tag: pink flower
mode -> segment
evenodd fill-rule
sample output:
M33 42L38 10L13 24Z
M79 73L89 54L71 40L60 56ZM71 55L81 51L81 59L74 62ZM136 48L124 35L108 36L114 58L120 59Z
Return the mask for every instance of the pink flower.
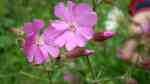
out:
M63 5L65 4L61 2L59 4L55 6L55 16L59 18L59 20L56 20L52 22L52 27L53 27L57 30L63 33L57 38L56 37L55 44L58 45L60 47L61 47L65 46L68 51L69 51L75 48L76 47L84 47L88 40L90 40L93 36L93 27L96 23L97 19L97 15L96 14L89 5L84 3L78 4L78 5L70 1L69 0L67 6Z
M65 74L64 76L64 80L67 81L72 81L74 78L72 74Z
M121 59L125 61L129 61L131 57L131 56L126 53L121 49L119 48L117 51L117 56Z
M140 26L142 27L144 32L147 33L149 33L150 31L150 22L146 22Z
M59 53L59 49L45 40L47 39L45 38L49 38L47 36L47 31L44 31L44 33L40 35L38 33L39 30L44 27L44 25L43 21L39 20L34 20L33 22L29 22L25 23L23 29L26 34L25 39L22 45L24 53L27 55L27 58L30 63L36 64L40 64L44 63L48 60L49 56L49 55L53 58L54 58L58 57ZM53 39L50 40L53 41Z

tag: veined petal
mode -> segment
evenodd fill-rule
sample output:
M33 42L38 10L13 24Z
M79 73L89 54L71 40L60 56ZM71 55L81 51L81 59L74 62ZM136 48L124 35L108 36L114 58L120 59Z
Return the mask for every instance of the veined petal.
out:
M61 2L57 4L54 9L55 16L56 16L60 18L64 17L65 12L64 14L65 11L66 13L66 8L63 2Z
M64 30L68 28L69 26L66 22L58 20L57 20L55 21L54 21L51 23L52 27L53 27L57 30Z
M64 3L60 2L57 6L56 4L54 11L55 15L56 16L61 19L63 20L67 20L70 21L72 16L68 8L69 7L65 7Z
M67 18L66 19L66 20L71 21L73 21L75 17L74 16L74 11L76 6L77 6L74 2L70 1L68 1L67 4L67 8L68 12L69 12L67 16L69 17Z
M25 39L22 44L23 51L27 56L32 46L35 42L35 35L31 35L26 37L25 38Z
M67 36L66 34L67 38L67 40L65 46L68 52L69 51L70 51L76 47L77 47L77 46L76 42L77 44L76 39L75 33L71 32L67 32Z
M68 1L67 4L67 8L69 12L73 13L74 9L76 6L76 4L74 2L70 1Z
M90 12L92 13L87 13L80 16L78 16L76 17L77 23L81 25L82 26L88 27L92 27L96 24L97 20L97 16L95 12ZM82 13L81 12L81 14L82 14Z
M78 46L79 47L84 47L86 43L86 40L83 36L76 34L76 43Z
M42 37L45 42L45 43L50 45L54 44L54 42L58 36L59 37L62 33L62 31L59 31L51 27L47 28L49 29L46 29L42 35Z
M44 63L45 59L44 60L43 55L40 50L40 49L37 45L33 45L29 52L30 52L28 56L27 57L29 62L32 63L36 64L40 64Z
M44 57L44 56L39 47L37 45L37 47L34 54L35 56L34 55L34 59L33 63L38 64L43 64L46 60Z
M44 45L39 45L40 50L43 55L43 58L46 60L48 60L49 56L48 55L48 48L46 44L42 44Z
M66 43L68 34L65 32L63 34L56 38L55 42L54 40L55 45L60 46L58 47L63 47L65 44Z
M80 16L84 14L92 12L92 7L90 5L83 3L79 4L78 4L75 9L74 12L77 16Z
M84 38L88 40L92 38L94 33L92 28L82 27L78 27L77 29L77 33L78 33L84 37Z

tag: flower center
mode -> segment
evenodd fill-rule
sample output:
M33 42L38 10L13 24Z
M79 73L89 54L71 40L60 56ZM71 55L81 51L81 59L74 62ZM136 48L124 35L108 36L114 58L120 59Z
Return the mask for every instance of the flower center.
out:
M71 23L70 25L69 23L69 31L75 32L76 30L76 24L75 23Z

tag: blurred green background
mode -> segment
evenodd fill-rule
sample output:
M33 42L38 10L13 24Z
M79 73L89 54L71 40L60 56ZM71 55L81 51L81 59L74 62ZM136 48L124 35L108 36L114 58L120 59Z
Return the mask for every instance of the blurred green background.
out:
M28 63L25 57L20 48L20 45L18 41L17 37L14 33L9 30L12 28L19 28L25 21L29 21L33 19L34 18L38 18L43 19L47 24L49 20L55 19L54 18L53 11L54 5L55 5L61 0L0 0L0 84L49 84L48 79L47 73L38 68L42 67L40 66L34 66ZM97 52L91 57L91 61L93 64L94 69L95 67L95 72L98 76L97 75L97 79L108 79L101 84L125 84L125 80L117 79L117 77L121 76L127 73L139 82L139 84L150 84L150 71L146 71L142 69L138 68L126 63L116 57L116 49L122 44L124 39L127 38L128 31L128 25L129 27L128 20L123 19L125 20L120 21L120 25L118 29L118 35L109 40L108 40L103 43L98 44L91 43L87 45L87 47L95 50ZM75 67L71 69L72 70L73 69L73 73L77 73L81 78L84 82L80 84L92 84L85 81L89 79L89 75L88 72L90 72L86 69L87 65L87 64L83 63L85 60L85 58L80 58L74 61L76 63L78 67ZM104 3L97 5L97 12L99 16L99 20L96 27L96 30L104 30L104 22L106 21L107 17L107 13L111 10L112 6ZM50 66L49 67L54 69L51 75L52 79L54 82L54 84L67 84L63 79L63 70L65 71L66 69L62 69L56 64L55 68ZM128 6L129 0L114 0L115 5L121 9L126 17L128 18L129 17L128 12ZM85 0L83 1L88 3L91 1L89 0ZM82 0L77 0L78 3L82 2ZM76 69L79 67L81 69Z

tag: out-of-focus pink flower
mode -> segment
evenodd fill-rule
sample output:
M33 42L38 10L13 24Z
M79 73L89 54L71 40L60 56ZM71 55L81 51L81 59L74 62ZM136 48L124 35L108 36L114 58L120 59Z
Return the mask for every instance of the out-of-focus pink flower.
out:
M75 0L67 0L70 1L77 1Z
M108 31L104 32L98 32L94 34L93 40L98 41L103 41L110 38L116 34L113 32L108 32L110 31L106 32Z
M80 80L78 76L74 74L69 73L65 73L64 76L64 80L68 82L68 84L80 84Z
M143 30L145 33L149 33L150 31L150 22L146 21L148 22L143 23L142 26Z
M25 38L22 45L24 53L27 55L27 58L30 63L37 64L41 64L47 61L49 57L49 55L54 58L58 57L59 53L59 49L53 45L49 44L48 43L46 40L46 38L48 38L46 33L48 32L46 31L41 35L38 34L38 32L42 27L43 29L44 25L43 21L39 20L34 20L33 22L29 22L25 23L23 29L26 34ZM52 38L51 41L53 40Z
M66 81L70 81L74 80L74 78L72 74L64 74L64 80Z
M122 49L118 49L117 54L117 56L121 59L125 61L129 61L131 57L131 56L126 54Z
M69 51L75 48L76 47L84 47L87 41L91 39L93 35L93 27L96 23L97 19L97 15L96 14L89 5L84 3L78 4L78 5L70 1L69 0L67 6L63 5L65 4L60 2L58 5L55 6L55 16L59 18L59 20L56 20L52 22L52 27L53 27L57 30L63 32L57 39L56 37L55 44L58 45L60 47L61 47L65 46L68 51Z

